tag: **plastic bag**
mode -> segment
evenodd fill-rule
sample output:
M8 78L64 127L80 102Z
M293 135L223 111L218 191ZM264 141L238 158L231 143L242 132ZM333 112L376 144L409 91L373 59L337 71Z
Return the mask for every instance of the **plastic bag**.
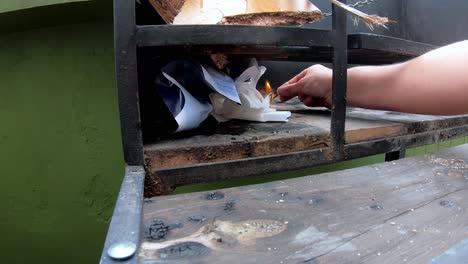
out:
M164 99L171 110L178 125L178 129L175 131L178 132L193 129L198 127L208 116L213 109L209 103L205 103L198 100L187 91L182 85L169 75L163 72L164 77L166 77L173 84L179 89L178 96L171 98L166 98ZM174 105L173 109L168 105Z
M212 115L216 118L218 122L224 122L232 119L236 119L263 122L287 122L291 114L289 111L277 111L270 107L270 95L263 97L260 92L256 89L257 84L262 75L266 72L266 68L262 66L260 68L255 60L253 60L250 67L241 74L235 81L236 88L240 98L241 105L235 103L227 99L223 96L217 93L210 94L210 99L214 109Z

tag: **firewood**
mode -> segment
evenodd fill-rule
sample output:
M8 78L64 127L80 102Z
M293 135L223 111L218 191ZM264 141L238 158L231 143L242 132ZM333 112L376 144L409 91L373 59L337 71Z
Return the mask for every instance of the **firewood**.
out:
M228 24L251 25L265 26L286 25L301 25L314 22L322 19L322 14L320 11L312 12L296 12L288 11L286 12L271 12L257 13L228 16L224 17L219 24Z
M159 14L164 21L168 24L169 24L173 23L174 19L180 12L186 0L149 0L149 1Z
M321 11L307 0L203 0L178 0L174 1L168 0L150 0L151 3L161 16L167 23L178 24L238 24L261 25L298 25L316 21L322 18Z

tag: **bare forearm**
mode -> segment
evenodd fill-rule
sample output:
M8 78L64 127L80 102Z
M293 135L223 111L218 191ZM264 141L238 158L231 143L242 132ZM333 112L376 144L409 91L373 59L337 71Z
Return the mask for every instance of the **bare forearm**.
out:
M468 41L457 43L435 50L408 62L400 64L384 66L366 66L353 68L348 71L348 100L350 105L367 108L429 114L457 114L468 113Z

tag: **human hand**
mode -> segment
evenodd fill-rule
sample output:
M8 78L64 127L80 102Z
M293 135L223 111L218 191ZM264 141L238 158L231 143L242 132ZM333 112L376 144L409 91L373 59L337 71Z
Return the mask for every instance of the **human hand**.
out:
M277 92L282 102L287 101L297 96L306 106L324 106L331 109L332 103L332 77L333 75L332 70L319 64L310 67L299 74L278 88Z

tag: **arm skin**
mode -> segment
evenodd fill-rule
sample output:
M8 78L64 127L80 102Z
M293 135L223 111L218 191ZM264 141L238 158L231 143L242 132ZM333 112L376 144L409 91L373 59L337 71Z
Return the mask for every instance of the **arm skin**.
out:
M366 66L356 67L348 70L348 105L356 107L423 114L442 115L468 114L468 41L462 41L434 50L419 57L404 63L384 66ZM282 101L286 101L297 96L305 104L309 106L322 106L331 107L332 83L332 70L320 65L314 65L298 75L278 88L278 93Z

